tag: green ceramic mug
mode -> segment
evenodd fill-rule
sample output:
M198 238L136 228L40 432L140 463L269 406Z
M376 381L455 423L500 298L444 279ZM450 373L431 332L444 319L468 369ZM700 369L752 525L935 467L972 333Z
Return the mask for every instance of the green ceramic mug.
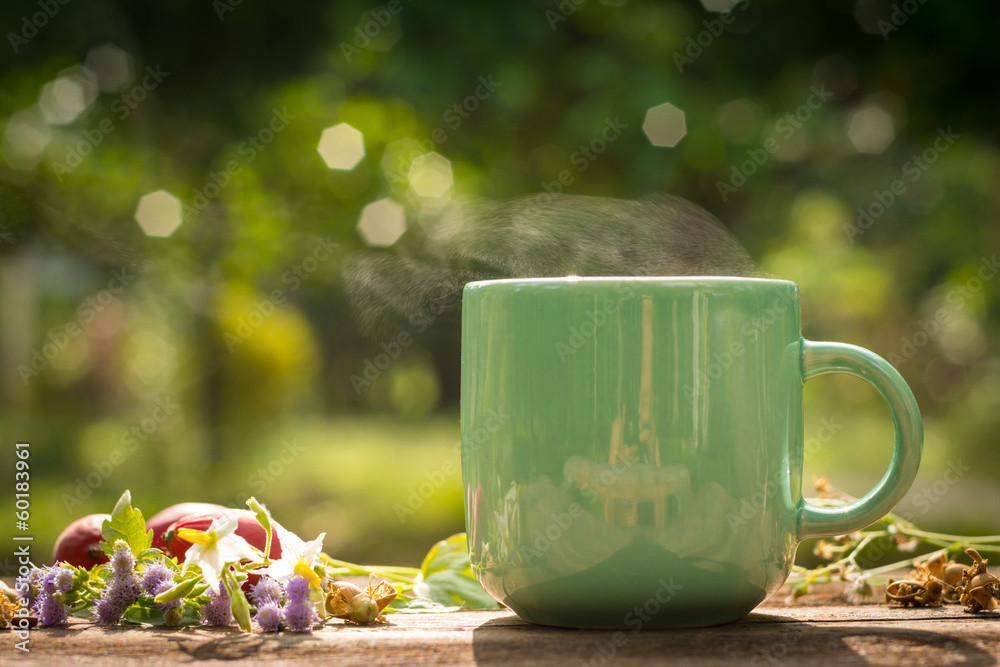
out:
M799 540L848 533L880 519L903 497L917 473L922 445L922 425L915 399L899 373L874 353L852 345L802 340L797 285L783 280L716 277L648 278L566 278L479 281L465 286L463 306L461 424L467 530L472 568L485 590L527 620L550 625L597 628L679 627L721 624L741 618L781 586L789 572ZM804 381L829 371L856 375L873 385L887 402L895 427L895 449L889 469L873 491L844 507L817 507L802 498L803 434L802 393Z

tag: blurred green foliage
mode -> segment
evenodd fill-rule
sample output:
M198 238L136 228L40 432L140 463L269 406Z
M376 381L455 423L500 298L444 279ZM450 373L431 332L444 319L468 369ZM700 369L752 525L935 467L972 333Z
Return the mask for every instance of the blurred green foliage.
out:
M100 0L64 4L39 27L42 2L5 3L0 9L5 41L0 72L0 121L6 125L0 174L0 462L10 471L13 441L31 441L34 526L44 546L76 515L108 511L125 486L147 516L174 501L234 502L253 493L305 535L328 531L328 552L350 560L415 561L431 542L462 528L461 480L454 474L402 523L392 509L447 461L457 461L458 331L455 317L439 319L369 386L357 392L351 382L382 349L356 327L342 288L342 260L366 244L355 228L364 206L388 196L405 206L409 229L395 245L403 251L420 238L420 209L434 204L413 193L406 178L408 148L422 144L449 159L454 179L449 196L506 197L542 191L613 118L628 125L620 137L575 176L567 192L624 197L662 191L687 197L719 216L768 271L800 283L806 337L858 343L892 359L913 388L926 418L926 460L912 496L932 489L951 460L975 466L960 486L936 495L928 510L911 500L916 519L954 531L996 528L997 516L953 512L956 507L997 506L1000 361L997 357L998 283L981 271L1000 244L995 65L990 9L926 2L900 22L888 0L747 3L720 35L713 34L716 17L694 1L416 3L405 0L368 45L360 35L387 7L360 3L134 3ZM827 474L848 492L863 493L881 476L891 445L891 426L874 391L849 378L824 379L807 384L807 439L829 418L844 426L808 460L807 473ZM43 87L108 42L130 54L134 80L97 95L71 123L23 126L23 111L37 116ZM141 196L163 189L180 199L189 214L169 238L147 237L133 218ZM363 133L365 157L353 170L330 170L316 150L322 131L344 121ZM654 147L642 129L646 111L667 101L685 112L686 134L674 148ZM879 153L859 152L851 136L885 137L886 128L856 115L873 105L890 117L889 144ZM816 85L833 95L787 138L777 124L804 104ZM906 167L949 128L960 136L913 180ZM897 179L907 186L863 231L859 218ZM501 84L472 111L455 112L489 76ZM146 77L147 67L167 74L137 102L123 99ZM751 170L743 166L776 135L783 150ZM304 263L327 238L337 251L309 271ZM117 449L125 455L96 485L86 481ZM288 124L263 145L261 133L278 111ZM738 169L747 182L721 198L719 182L733 182ZM109 294L116 271L133 275L122 290ZM37 351L41 371L24 375ZM292 440L303 452L279 458ZM240 170L218 186L233 160ZM926 335L938 312L948 320Z

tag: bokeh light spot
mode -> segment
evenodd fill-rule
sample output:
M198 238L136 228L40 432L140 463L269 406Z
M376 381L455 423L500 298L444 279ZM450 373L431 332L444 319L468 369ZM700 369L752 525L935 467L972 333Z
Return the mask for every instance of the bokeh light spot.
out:
M408 177L412 189L421 197L435 198L443 196L453 184L453 175L450 161L436 152L432 152L416 157L410 167Z
M98 88L103 92L107 93L116 91L133 79L134 74L132 57L125 51L113 44L107 43L89 51L85 63L85 67L96 74Z
M182 221L182 207L179 199L165 190L159 190L143 196L140 200L134 217L147 236L162 237L170 237Z
M846 97L857 87L857 75L855 66L851 61L839 54L834 54L817 61L813 71L812 80L815 85L830 92L833 98L838 100Z
M894 131L893 120L889 113L876 106L868 106L853 113L848 128L848 135L853 145L859 152L875 154L881 153L894 140Z
M670 103L665 103L648 109L643 125L643 130L653 145L667 147L674 147L685 135L687 131L684 112Z
M762 112L761 107L748 98L741 98L730 102L720 107L717 113L716 120L718 126L729 141L736 143L746 143L755 138L762 118Z
M403 206L391 199L385 198L367 205L363 210L357 225L357 230L367 245L375 247L387 247L392 245L406 230L405 212Z
M37 165L42 152L51 140L51 130L33 108L14 113L9 118L6 126L0 151L6 162L12 169L23 170L31 170Z
M351 170L363 159L366 153L362 133L347 123L340 124L327 128L323 131L317 149L322 158L330 169Z
M732 10L739 1L740 0L700 0L702 5L706 11L719 13Z
M71 73L65 72L56 79L45 84L42 88L38 105L42 118L51 125L63 125L71 123L79 117L94 100L97 94L96 76L91 72L83 68L75 68Z

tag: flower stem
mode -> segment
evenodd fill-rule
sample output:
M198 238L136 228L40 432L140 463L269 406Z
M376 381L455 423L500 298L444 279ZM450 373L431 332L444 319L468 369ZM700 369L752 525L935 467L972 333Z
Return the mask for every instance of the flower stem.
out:
M922 538L928 540L936 540L945 541L953 543L958 542L962 543L973 542L980 543L1000 542L1000 535L976 537L968 536L962 536L930 532L908 527L907 527L899 531L910 536Z
M320 555L326 563L330 566L347 569L351 575L366 575L375 574L391 580L409 584L413 584L415 576L421 572L419 568L399 566L363 566L332 558L325 554Z

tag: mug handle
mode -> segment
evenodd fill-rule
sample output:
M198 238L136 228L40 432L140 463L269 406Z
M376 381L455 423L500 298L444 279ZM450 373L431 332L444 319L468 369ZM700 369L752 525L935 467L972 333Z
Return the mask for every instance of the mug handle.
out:
M887 361L869 350L849 344L802 340L802 362L803 382L819 375L834 372L841 372L861 378L873 386L887 403L894 424L895 434L894 452L888 470L873 490L863 497L846 505L835 507L820 507L801 500L797 509L797 531L799 540L811 537L840 535L862 529L887 515L903 497L913 482L919 466L923 441L923 426L916 400L903 378Z

